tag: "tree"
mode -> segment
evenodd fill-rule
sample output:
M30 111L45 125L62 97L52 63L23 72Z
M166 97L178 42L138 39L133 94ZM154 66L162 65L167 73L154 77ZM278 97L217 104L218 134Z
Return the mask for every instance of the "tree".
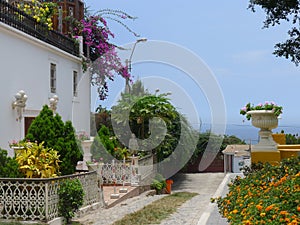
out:
M23 178L24 176L19 170L19 165L15 158L8 157L7 155L7 151L0 148L0 177L5 178Z
M288 32L289 38L284 42L275 44L275 51L272 53L279 57L285 57L286 59L290 58L290 59L297 67L300 62L300 25L299 27L300 21L300 2L297 0L250 0L249 6L248 8L255 12L255 6L260 6L264 10L266 14L266 18L264 22L264 28L268 28L271 26L280 25L281 22L284 21L290 22L292 27Z
M76 140L75 131L70 120L65 123L63 122L61 117L59 114L53 115L53 111L49 109L48 105L45 105L38 116L34 119L28 130L28 133L25 138L26 140L35 141L39 143L44 142L44 147L52 148L58 152L60 156L60 170L62 175L73 174L78 161L82 160L82 154L77 144Z
M141 89L138 92L130 95L123 94L117 105L112 108L112 122L116 124L113 127L115 132L122 141L122 142L127 144L133 132L138 139L139 137L139 149L148 151L152 150L152 152L156 154L158 162L163 160L172 154L178 144L180 138L181 124L181 115L177 112L176 108L172 105L167 97L168 94L153 95L149 94L138 84L137 88L132 88L132 90L136 90ZM125 128L124 128L127 122L131 126L129 130ZM155 132L151 127L151 126L155 127ZM160 120L152 119L154 118L160 118ZM161 137L163 133L165 137ZM163 131L166 127L166 132Z

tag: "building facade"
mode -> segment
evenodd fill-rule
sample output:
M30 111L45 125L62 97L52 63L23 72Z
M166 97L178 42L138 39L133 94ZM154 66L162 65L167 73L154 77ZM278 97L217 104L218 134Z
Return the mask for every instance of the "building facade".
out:
M0 63L1 67L0 86L0 100L1 104L0 117L0 148L8 150L11 157L14 153L9 147L9 143L13 140L17 141L23 139L32 120L37 116L44 105L52 105L64 121L70 120L77 132L85 131L88 135L90 131L90 74L82 72L80 46L70 39L58 32L48 30L41 27L28 17L16 14L14 7L2 0L0 0ZM18 107L17 102L20 98L20 91L24 91L27 99L24 107Z

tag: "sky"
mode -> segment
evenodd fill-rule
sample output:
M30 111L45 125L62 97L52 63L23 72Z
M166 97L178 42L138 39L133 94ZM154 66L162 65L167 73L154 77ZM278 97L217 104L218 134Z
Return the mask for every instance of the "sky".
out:
M121 10L138 18L133 21L126 20L122 21L140 36L136 37L116 22L108 19L108 24L115 36L111 41L119 46L124 46L129 49L119 54L124 61L129 58L134 42L141 37L146 37L148 42L141 42L137 44L132 58L132 74L135 79L140 78L151 92L155 93L155 89L159 89L161 93L171 91L171 100L182 113L190 117L193 125L201 123L209 123L219 113L221 120L225 118L227 124L233 124L237 125L250 124L243 116L239 114L239 110L248 102L255 104L273 101L279 105L283 106L282 118L279 123L288 126L300 126L298 98L300 79L300 68L296 66L287 59L277 57L272 54L276 43L284 41L287 36L288 24L284 23L280 26L262 29L265 14L259 7L255 13L247 8L248 0L230 1L218 1L214 0L206 1L192 0L188 1L170 0L159 1L155 0L150 1L132 0L123 1L105 0L88 0L84 3L93 11L104 9L112 9ZM117 79L109 85L110 90L108 100L100 102L93 98L91 103L96 107L100 104L108 108L113 105L124 87L124 80ZM165 54L164 48L171 47L170 54ZM206 83L205 78L211 78L210 83Z

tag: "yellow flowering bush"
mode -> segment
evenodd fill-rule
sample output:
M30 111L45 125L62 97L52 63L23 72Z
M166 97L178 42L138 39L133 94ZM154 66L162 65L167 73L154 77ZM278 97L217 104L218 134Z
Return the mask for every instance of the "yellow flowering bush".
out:
M16 6L21 10L23 11L27 14L31 16L38 22L40 22L47 25L50 31L51 30L53 29L53 24L52 17L57 13L57 9L58 5L56 3L50 2L44 2L42 3L37 0L33 0L30 2L22 2Z
M233 225L238 225L242 224L247 225L261 224L274 225L296 225L300 224L300 157L283 160L280 164L281 165L273 166L267 163L265 164L253 164L251 168L244 167L244 177L237 176L229 185L229 192L224 198L220 197L212 199L212 202L216 202L218 206L220 214L227 218L228 222Z

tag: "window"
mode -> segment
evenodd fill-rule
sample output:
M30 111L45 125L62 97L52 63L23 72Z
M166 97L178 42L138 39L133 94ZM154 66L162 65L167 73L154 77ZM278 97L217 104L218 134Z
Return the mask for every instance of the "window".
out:
M51 63L50 66L50 85L51 93L56 93L56 64Z
M78 79L78 75L77 71L73 71L73 96L76 97L77 97L77 93Z

